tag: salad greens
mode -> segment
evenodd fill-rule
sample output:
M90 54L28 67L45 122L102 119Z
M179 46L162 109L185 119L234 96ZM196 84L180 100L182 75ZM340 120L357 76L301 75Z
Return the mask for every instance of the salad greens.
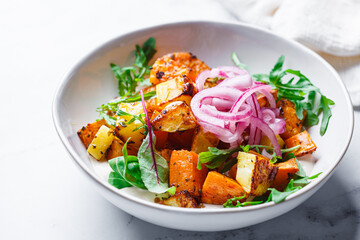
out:
M146 79L144 77L149 74L150 70L150 66L148 64L156 52L155 47L156 42L154 38L149 38L142 46L136 45L134 66L130 67L121 67L113 63L110 64L111 69L115 77L118 81L118 88L120 96L131 96L135 93L138 83L148 84Z
M282 70L285 58L282 54L270 72L270 74L254 74L253 76L254 80L268 84L278 90L278 99L285 98L293 102L295 106L297 116L301 121L304 117L303 114L303 110L307 110L307 114L304 120L304 125L309 127L319 124L319 117L320 113L323 113L320 130L321 137L325 134L330 119L332 114L330 106L335 104L333 101L322 94L319 88L313 85L310 80L299 71L290 69ZM291 80L283 80L286 75L291 75ZM296 76L299 80L294 80Z

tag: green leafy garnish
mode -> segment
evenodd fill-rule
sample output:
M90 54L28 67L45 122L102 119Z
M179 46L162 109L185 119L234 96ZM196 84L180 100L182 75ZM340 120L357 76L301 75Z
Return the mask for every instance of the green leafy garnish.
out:
M297 116L301 121L304 117L302 112L306 109L307 114L304 120L304 125L309 127L310 126L317 125L319 121L319 117L320 113L323 113L320 130L320 134L323 136L326 132L329 121L332 115L330 107L334 102L323 95L318 87L314 86L308 78L299 71L290 69L282 70L285 57L282 55L278 60L273 68L270 72L270 74L254 74L253 76L254 80L268 84L278 90L278 99L284 98L293 102L295 106ZM291 76L291 80L283 80L284 76ZM296 76L298 79L294 80Z
M248 69L248 66L240 61L236 53L234 51L231 55L232 60L237 67L244 69Z
M146 83L146 79L144 77L149 74L150 70L150 66L148 64L156 52L155 47L155 38L149 38L142 46L136 45L134 66L130 67L121 67L113 63L110 64L111 69L115 77L118 81L118 88L120 96L130 96L134 94L138 83Z
M131 97L126 98L122 97L117 98L105 104L103 104L99 107L97 108L97 112L99 112L99 115L98 120L101 120L103 117L109 125L115 126L116 118L108 115L108 111L110 111L116 114L119 110L120 112L118 105L121 103L131 103L141 101L140 93ZM151 98L156 95L156 91L152 91L144 94L144 99L147 100Z
M160 154L156 152L155 147L156 139L155 134L149 132L147 136L140 147L138 154L139 163L140 165L141 177L146 187L150 192L157 193L161 193L168 192L173 194L176 189L174 186L169 188L168 183L169 170L167 162ZM155 163L154 164L151 151L151 147L154 150ZM154 143L150 144L150 139L149 134L153 134L152 137Z
M112 185L120 189L123 188L133 186L143 189L147 189L146 188L143 181L142 181L138 158L136 156L132 156L127 154L127 144L130 139L130 137L124 145L122 150L124 155L110 160L109 159L109 164L113 171L109 174L108 182Z

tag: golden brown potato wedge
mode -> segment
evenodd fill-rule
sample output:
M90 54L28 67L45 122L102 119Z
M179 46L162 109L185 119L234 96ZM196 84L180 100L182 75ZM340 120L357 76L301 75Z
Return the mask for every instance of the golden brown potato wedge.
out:
M238 159L237 168L236 178L237 182L241 185L248 194L255 196L260 196L266 192L271 185L274 180L278 170L274 164L270 163L268 159L264 157L257 155L251 153L239 152L237 159Z
M171 103L164 108L158 115L152 117L151 122L152 127L153 126L154 130L159 130L167 132L171 132L182 131L195 128L197 125L197 121L190 108L187 104L181 101L177 101Z
M185 76L179 76L175 78L165 82L156 85L157 101L157 105L159 105L161 109L162 108L166 106L168 104L174 101L182 101L186 103L186 104L190 106L190 102L192 98L192 96L196 93L196 89L193 83L191 83L189 79Z
M206 132L199 126L195 131L195 132L191 148L191 152L192 151L198 154L202 152L204 152L208 151L208 147L215 147L218 145L219 141L219 140L215 135L210 132Z
M196 201L190 194L187 190L186 190L176 193L172 196L167 199L159 201L159 203L164 205L176 207L189 208L198 208L198 205Z
M104 125L102 125L94 137L92 141L87 149L88 153L94 157L95 159L100 160L104 159L106 157L104 157L108 149L112 143L115 137L115 133L113 129L111 129Z

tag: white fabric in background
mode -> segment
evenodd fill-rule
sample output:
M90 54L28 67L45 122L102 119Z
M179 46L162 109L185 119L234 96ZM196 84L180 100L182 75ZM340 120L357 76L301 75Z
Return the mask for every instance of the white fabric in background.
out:
M240 20L267 28L284 37L294 39L318 52L337 70L347 87L352 99L354 106L360 106L360 0L225 0L220 2Z

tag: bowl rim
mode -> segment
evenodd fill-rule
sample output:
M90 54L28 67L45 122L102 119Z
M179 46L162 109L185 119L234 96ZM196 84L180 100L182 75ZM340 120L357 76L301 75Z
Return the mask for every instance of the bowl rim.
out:
M118 41L122 38L127 36L158 29L171 27L197 24L224 25L234 27L239 27L269 34L276 38L286 42L290 45L313 56L325 66L329 70L341 87L342 94L344 95L346 104L349 108L350 131L346 137L347 141L341 153L338 155L336 163L329 169L321 174L318 178L311 182L305 187L287 197L284 201L276 204L276 206L295 200L305 193L310 191L319 185L326 182L343 158L348 148L352 138L354 126L354 113L352 104L347 90L343 82L337 72L332 66L316 53L303 45L293 40L284 38L268 30L250 24L233 21L224 21L192 20L188 21L172 22L163 24L159 24L148 27L139 28L135 30L123 33L99 45L82 58L66 72L56 89L52 104L52 116L54 125L57 133L62 143L78 167L91 179L98 185L104 188L111 193L128 201L158 210L191 214L233 213L247 211L253 211L274 206L274 202L265 203L257 205L249 206L245 208L202 208L198 209L188 208L179 208L158 204L133 196L123 193L103 180L84 163L68 141L61 128L59 114L59 109L62 94L72 78L74 74L90 57L110 44Z

